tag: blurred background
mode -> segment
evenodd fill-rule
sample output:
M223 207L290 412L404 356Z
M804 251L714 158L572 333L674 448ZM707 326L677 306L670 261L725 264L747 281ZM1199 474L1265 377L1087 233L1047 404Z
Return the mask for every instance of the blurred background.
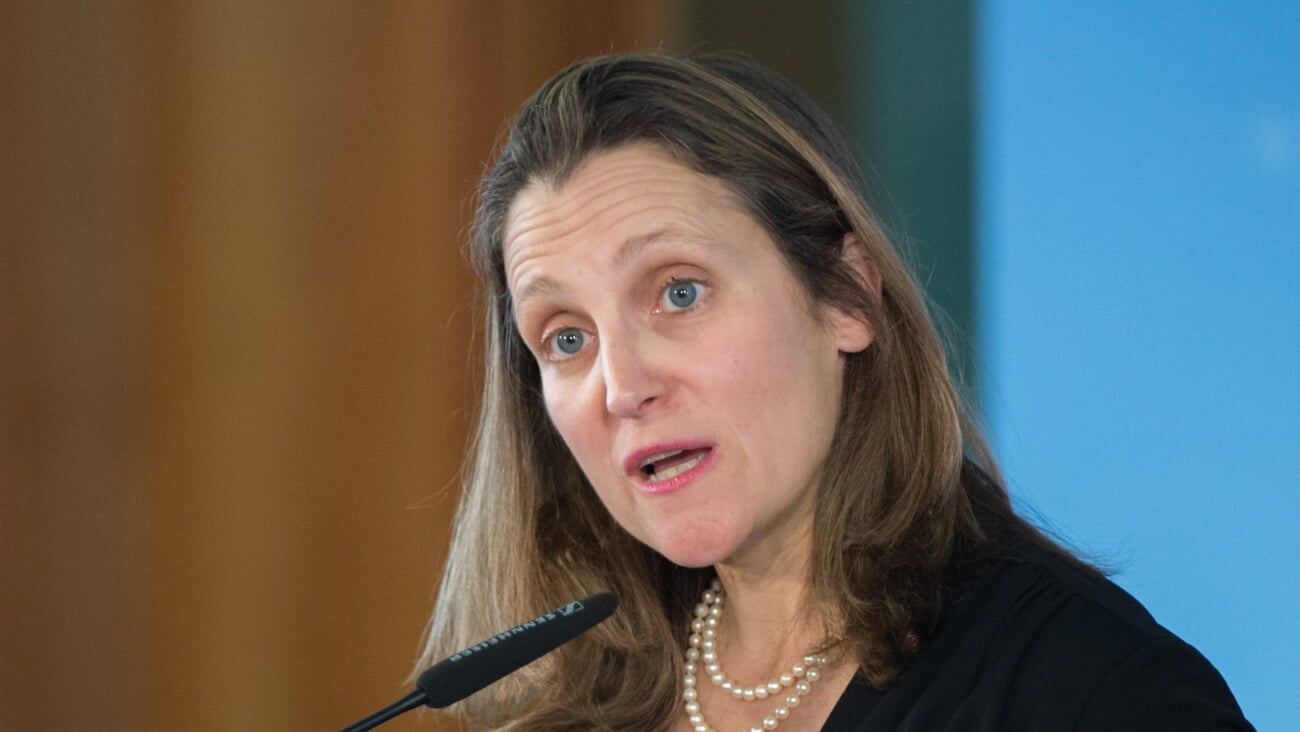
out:
M954 365L981 406L1018 500L1066 539L1119 570L1116 579L1219 666L1259 729L1287 729L1286 703L1300 685L1297 461L1300 430L1300 10L1288 3L1049 3L985 0L793 3L667 0L326 3L185 2L129 5L56 1L3 3L0 18L0 730L337 729L402 695L434 596L478 382L477 304L462 249L476 179L512 113L538 84L572 59L616 49L741 49L792 78L839 118L861 152L876 203L948 320ZM384 729L450 729L433 713L395 721Z

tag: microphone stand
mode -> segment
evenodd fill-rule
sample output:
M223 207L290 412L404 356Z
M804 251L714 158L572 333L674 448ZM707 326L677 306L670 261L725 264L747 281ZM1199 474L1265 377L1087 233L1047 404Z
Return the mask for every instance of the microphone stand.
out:
M421 689L417 688L396 702L345 728L342 732L366 732L412 709L425 704L427 700L427 694Z

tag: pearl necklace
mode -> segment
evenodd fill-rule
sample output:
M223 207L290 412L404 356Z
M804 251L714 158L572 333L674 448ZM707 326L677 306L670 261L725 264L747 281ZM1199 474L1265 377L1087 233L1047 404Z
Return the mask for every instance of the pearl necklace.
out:
M725 594L719 580L714 579L695 608L684 667L685 709L694 732L715 732L705 721L698 700L696 673L701 662L710 681L735 699L745 701L757 701L784 694L782 702L771 714L763 719L762 726L751 728L751 732L775 731L781 721L787 719L792 711L811 690L811 686L821 678L821 668L826 662L825 656L817 655L806 656L788 672L782 674L776 679L750 687L742 686L729 679L721 668L716 649L716 633L725 601Z

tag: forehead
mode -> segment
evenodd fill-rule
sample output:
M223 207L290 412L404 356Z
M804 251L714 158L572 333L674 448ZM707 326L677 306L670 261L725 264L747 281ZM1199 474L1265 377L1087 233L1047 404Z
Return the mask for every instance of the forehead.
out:
M635 144L591 155L560 184L535 179L522 189L508 209L503 238L503 257L508 279L513 283L521 265L536 256L557 253L571 245L599 239L612 247L631 239L667 230L684 238L708 238L719 221L746 211L722 180L697 173L655 145Z

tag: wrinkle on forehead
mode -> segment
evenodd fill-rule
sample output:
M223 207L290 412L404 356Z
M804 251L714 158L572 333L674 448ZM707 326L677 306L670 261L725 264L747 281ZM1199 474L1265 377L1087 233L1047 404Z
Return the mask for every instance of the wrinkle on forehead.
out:
M706 240L681 226L670 224L645 234L632 236L621 242L611 259L611 268L616 271L624 268L645 250L661 242L671 242L677 246L692 249L704 249L709 245ZM531 278L517 290L513 298L516 307L536 296L561 294L565 289L561 284L547 277Z
M593 155L560 184L540 179L532 181L519 192L508 211L503 242L503 262L508 283L517 287L531 259L560 252L579 241L575 234L608 216L616 226L632 216L653 220L657 212L678 228L690 228L686 219L702 218L697 222L707 225L709 213L718 208L746 212L732 192L722 181L695 172L654 145L633 145ZM708 231L688 231L689 238L707 239ZM683 212L694 212L706 215L682 217ZM610 239L610 247L625 243ZM652 232L635 232L630 236L645 235ZM617 211L620 207L628 208L624 214Z

